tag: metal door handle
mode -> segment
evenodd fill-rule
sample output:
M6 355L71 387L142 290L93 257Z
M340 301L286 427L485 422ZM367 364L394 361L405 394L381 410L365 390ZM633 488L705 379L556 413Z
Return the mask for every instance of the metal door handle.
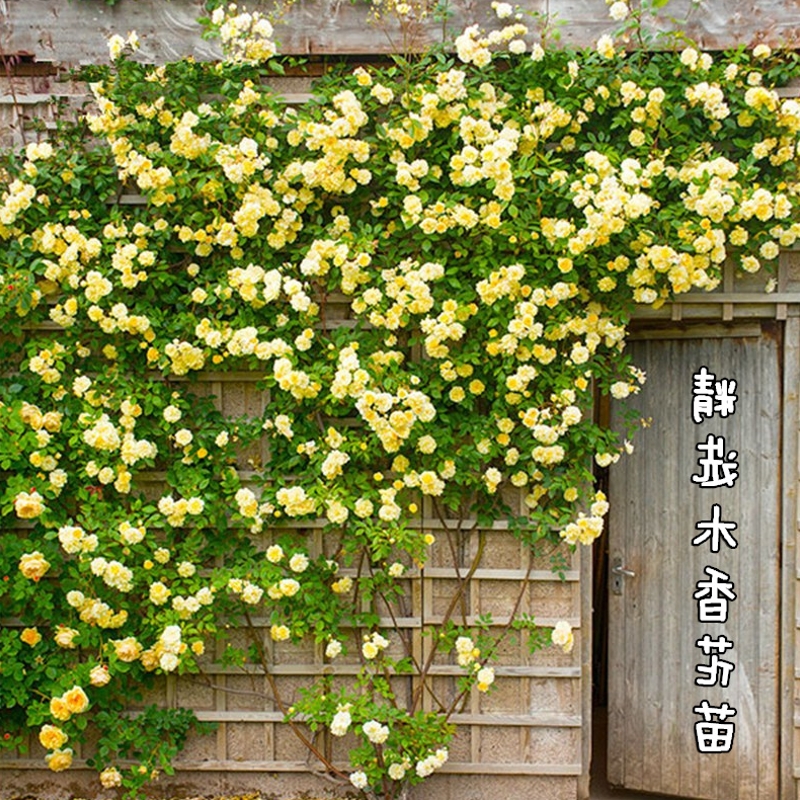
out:
M611 578L610 582L611 592L616 595L622 595L623 583L623 578L633 578L636 574L634 571L623 566L622 558L618 557L613 559L611 570Z

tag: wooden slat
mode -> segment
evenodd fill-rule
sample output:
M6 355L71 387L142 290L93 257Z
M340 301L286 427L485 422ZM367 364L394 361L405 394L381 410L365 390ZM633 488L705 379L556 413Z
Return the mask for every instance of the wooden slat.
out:
M765 300L751 303L717 303L711 298L705 303L689 304L688 308L681 312L679 319L688 323L712 319L725 320L726 316L723 312L727 308L730 312L726 320L738 320L783 319L800 316L800 306L795 299L788 298L781 302L773 302L774 295L764 295ZM666 304L657 310L650 307L636 309L635 316L636 321L649 321L674 320L672 313L672 306Z
M628 338L628 342L685 339L701 339L705 340L720 338L759 338L761 334L761 323L754 323L739 323L729 326L722 326L718 323L696 323L655 328L635 328L630 331Z
M534 581L552 581L557 578L551 570L521 570L478 568L473 575L475 580L490 580L519 581L528 578ZM427 567L423 568L427 577L451 579L460 576L465 578L469 571L466 567L459 570L451 568ZM579 580L581 574L576 570L563 571L564 582L575 582ZM560 577L556 579L561 581Z
M451 715L450 721L457 725L500 726L505 727L554 727L577 728L581 727L581 716L552 713L538 713L523 715L500 714L494 713L470 714L464 713ZM285 716L279 712L233 710L235 711L206 711L200 710L195 712L198 719L205 722L246 723L281 723ZM135 717L135 712L125 716Z
M700 304L704 305L713 304L733 305L750 304L800 303L800 292L773 293L746 291L737 292L733 291L726 291L720 292L714 291L703 294L694 294L690 293L678 295L678 302L684 305Z
M3 46L12 51L24 50L35 54L37 58L71 64L107 61L106 39L112 32L124 35L135 28L141 40L140 58L155 64L190 54L200 59L219 58L218 44L203 40L196 20L203 12L202 0L138 0L109 7L97 2L86 5L68 0L7 0L10 42ZM370 5L316 0L295 0L275 28L281 52L295 54L388 53L403 50L403 35L395 21L381 26L369 24ZM684 20L684 34L706 48L719 49L764 39L776 44L797 42L793 0L729 0L719 12L716 7L685 0L675 0L658 16L644 15L644 24L655 30L670 30L672 19ZM596 0L530 0L524 8L555 20L562 43L592 46L600 35L612 32L616 24L609 19L606 5ZM473 3L455 0L448 6L447 36L451 36L473 22L500 27L493 18L488 0ZM431 14L410 42L415 50L442 40L442 23Z
M792 318L785 323L783 333L783 394L782 489L782 545L781 600L782 611L781 640L780 745L782 754L780 772L780 800L796 800L796 789L792 776L794 742L800 739L800 714L793 718L793 707L800 677L800 670L795 668L795 650L798 637L796 615L796 595L798 587L797 541L800 534L800 509L796 477L799 473L798 432L800 428L800 399L797 394L800 384L800 321Z
M438 771L445 774L477 774L515 776L578 776L582 765L573 763L556 764L540 763L520 763L462 762L450 761ZM309 763L304 760L290 761L238 760L221 759L217 760L188 761L177 761L173 763L176 773L198 772L202 773L215 772L240 773L309 773ZM0 761L3 769L14 770L42 770L43 764L40 760L10 759ZM70 772L76 772L88 769L85 759L74 759ZM349 763L333 761L335 767L344 770L350 769ZM121 761L117 765L123 768L132 764ZM91 769L91 775L96 777L96 772Z
M582 757L583 769L578 785L578 800L588 800L590 791L593 739L593 717L592 704L594 652L593 647L594 618L592 606L594 594L593 587L593 553L591 548L580 548L580 565L581 587L580 597L581 637L581 715L583 720L582 741Z
M361 667L357 664L275 664L270 667L270 675L279 676L355 675L359 674ZM497 666L494 671L498 677L537 678L554 678L573 679L582 677L580 667L526 666ZM210 676L223 675L264 675L262 668L253 666L231 667L214 664L205 666L204 673ZM436 676L460 676L464 674L464 669L456 665L434 665L429 668L429 674Z
M39 93L19 93L15 95L7 94L0 95L0 105L17 106L42 105L46 105L56 101L85 100L89 96L85 95L72 93L55 92L51 94Z

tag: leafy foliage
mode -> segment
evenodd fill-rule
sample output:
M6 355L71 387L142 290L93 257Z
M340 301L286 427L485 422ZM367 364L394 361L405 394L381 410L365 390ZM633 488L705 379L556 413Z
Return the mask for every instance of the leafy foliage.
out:
M633 304L660 305L679 293L714 289L726 258L755 272L796 241L798 105L774 90L798 72L795 55L741 49L713 58L688 46L680 52L618 52L609 36L584 52L531 47L519 20L489 35L472 27L456 40L456 55L433 53L375 69L336 70L316 84L314 102L293 110L264 85L272 26L258 15L215 10L209 22L229 53L221 65L186 60L154 68L129 57L137 39L111 38L112 66L91 68L95 106L79 124L63 124L53 138L9 156L0 216L0 358L9 368L0 382L1 594L5 625L0 631L4 745L18 747L26 730L38 730L52 770L66 769L90 726L102 732L92 760L103 783L135 793L158 771L165 771L194 723L189 711L147 708L120 728L110 722L159 675L203 672L207 642L220 638L224 665L260 666L288 723L328 770L347 779L314 735L352 737L350 783L375 795L394 796L445 763L452 718L473 691L491 691L502 642L515 635L535 650L550 641L570 651L574 634L564 621L547 637L522 603L526 580L507 624L467 616L464 592L487 547L484 527L502 518L527 545L551 553L555 571L566 570L565 549L591 543L601 533L608 502L593 486L593 468L610 466L631 447L625 436L600 428L591 414L594 397L635 395L645 378L623 351ZM421 661L400 626L380 627L405 601L408 581L423 569L432 546L448 550L463 573L440 625L429 625L427 654ZM312 639L335 671L336 659L358 660L354 685L324 679L291 704L271 678L272 653L252 618L266 617L274 646ZM208 376L255 374L265 402L236 417L207 393ZM421 699L434 691L432 667L446 659L461 677L428 713ZM457 544L474 529L478 547L466 565ZM228 640L232 623L250 632L245 644ZM410 697L395 688L404 675L415 675ZM323 528L316 545L303 526Z

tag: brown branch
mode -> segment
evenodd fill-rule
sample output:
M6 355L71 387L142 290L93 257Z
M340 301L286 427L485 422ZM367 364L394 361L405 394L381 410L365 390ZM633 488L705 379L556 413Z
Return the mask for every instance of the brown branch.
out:
M521 603L526 591L530 585L530 575L533 570L533 562L531 558L525 577L520 581L520 589L513 607L507 621L498 637L493 641L493 646L479 663L480 668L485 666L492 657L497 648L507 636L512 627ZM450 708L445 715L448 720L452 714L463 710L463 706L472 687L468 686L453 700Z
M468 587L465 580L461 575L461 559L454 542L452 531L447 526L443 517L440 505L434 501L434 508L438 518L443 528L446 532L446 536L456 574L456 578L459 583L459 592L461 608L462 623L466 625L467 610L466 603L466 595ZM463 516L458 520L458 526L455 531L460 541L463 531Z
M467 574L461 583L459 589L453 597L443 617L441 625L446 625L450 620L464 590L463 587L468 584L477 570L484 552L486 541L485 531L480 530L479 535L478 549ZM409 713L414 714L420 701L423 690L426 689L426 679L438 649L438 637L433 642L431 649L420 675L420 684L414 692Z
M288 709L281 696L274 676L269 669L269 664L262 639L255 634L256 629L252 622L249 612L245 611L245 618L247 622L247 634L251 641L255 645L264 674L272 692L274 700L280 711L284 714L285 720L292 731L308 750L313 755L323 764L326 770L344 780L348 780L348 775L337 768L316 746L305 734L294 720L288 717Z

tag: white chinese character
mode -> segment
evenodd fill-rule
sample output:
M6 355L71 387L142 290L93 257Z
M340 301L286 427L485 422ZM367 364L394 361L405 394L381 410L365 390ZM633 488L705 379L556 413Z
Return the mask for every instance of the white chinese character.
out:
M724 418L730 415L734 414L737 397L736 393L737 387L737 381L733 379L722 379L715 383L715 398L714 411Z
M713 553L718 553L720 549L720 541L722 538L730 549L737 549L738 541L731 535L731 531L737 528L737 522L724 521L720 520L721 508L719 504L712 504L712 519L696 523L695 527L701 531L692 541L692 546L698 546L706 541L710 540L710 548Z
M698 751L702 753L711 753L730 752L732 747L735 728L734 723L724 721L729 717L735 716L737 711L726 703L719 707L710 706L707 700L703 700L701 705L694 707L694 713L702 715L703 721L695 722L695 733ZM714 716L718 717L722 722L711 722Z
M704 365L698 372L693 375L693 389L692 418L694 422L699 424L705 418L709 418L713 416L713 386L715 378L714 374L709 372Z
M708 664L695 666L695 671L706 677L695 678L695 684L699 686L710 686L719 685L723 687L729 686L731 672L736 668L734 663L720 658L717 654L712 654Z
M737 386L736 381L731 379L722 379L716 382L716 377L703 366L698 372L693 375L693 394L692 417L693 421L699 424L705 418L710 418L716 413L723 417L727 417L735 412L735 404L737 400L736 390Z
M709 576L710 580L696 582L697 590L692 596L698 600L698 618L700 622L726 622L728 614L728 601L733 601L737 598L733 590L734 585L730 580L730 576L724 572L706 565L704 572Z
M724 654L727 650L734 647L734 642L729 640L724 634L712 640L709 634L705 634L703 638L696 641L695 646L701 649L706 657L710 654L712 650L716 650L716 652Z
M711 488L724 486L733 487L738 476L738 462L736 462L737 452L732 450L725 454L725 441L723 436L717 437L709 433L705 442L696 444L696 449L706 453L705 457L698 458L698 464L702 469L701 475L691 475L691 481L698 484L703 488Z

